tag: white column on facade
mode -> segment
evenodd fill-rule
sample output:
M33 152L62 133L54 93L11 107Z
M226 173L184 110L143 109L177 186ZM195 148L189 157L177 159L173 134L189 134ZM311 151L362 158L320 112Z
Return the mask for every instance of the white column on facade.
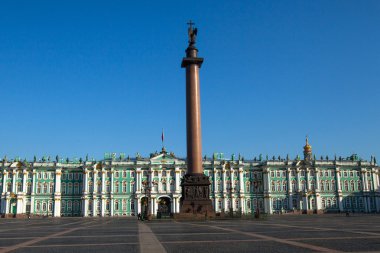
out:
M83 174L83 178L84 192L86 195L89 191L88 182L89 172L86 168ZM87 209L86 207L85 209Z
M89 200L85 195L84 198L82 202L82 212L84 217L87 217L88 215L88 206Z
M239 186L240 194L243 194L244 192L244 185L243 174L243 172L244 174L243 169L239 169Z
M141 168L137 168L136 171L136 193L140 193L141 191Z
M110 216L114 216L114 198L111 198L110 201ZM111 177L112 179L112 176Z
M158 175L158 191L159 193L162 192L162 184L163 186L162 179L162 168L159 168Z
M101 186L102 187L101 192L104 193L105 191L105 181L106 171L102 170Z
M96 193L98 191L97 186L98 188L97 181L97 172L95 169L93 172L93 189L92 193ZM93 213L95 213L95 210L97 209L93 209ZM94 203L96 202L94 201L93 200L93 205L95 205Z
M319 184L319 175L320 171L317 167L315 170L315 184L316 192L319 192L320 189ZM335 192L335 189L334 190Z
M298 192L302 191L300 179L300 170L298 167L296 170L297 183L296 181L297 185L297 190Z
M287 173L287 177L288 193L288 198L289 204L288 202L288 207L291 211L293 208L293 192L291 180L291 169L289 168L288 167L286 171Z
M101 216L104 217L105 215L106 200L103 196L101 199ZM104 178L104 174L103 177L101 178Z
M24 202L22 197L21 196L17 196L17 203L16 210L16 214L22 214L23 212Z
M137 203L137 212L141 214L141 200L142 199L138 198Z
M176 167L175 170L175 192L178 193L180 192L180 172L178 167Z
M27 191L27 172L24 168L23 172L22 185L22 190L25 194Z
M244 197L240 197L240 204L239 202L241 211L244 215L246 212L245 198Z
M54 205L54 214L53 212L54 217L60 217L61 215L61 169L56 169L55 174L55 182Z
M102 201L99 199L95 199L94 197L92 204L92 215L94 216L98 215L97 204L98 201Z
M12 192L15 193L16 191L16 173L17 175L16 170L13 170L12 173Z
M155 201L156 203L155 198L152 197L150 200L151 201L150 206L150 210L152 215L155 215Z
M175 204L176 202L176 208L178 214L180 211L180 198L176 198Z
M110 193L112 194L114 191L114 171L112 168L110 172L111 173L110 186Z
M223 166L222 175L222 181L223 189L223 193L226 193L227 191L226 172L225 166Z
M367 191L368 187L367 189L366 176L366 170L362 169L361 172L361 178L363 191Z
M336 183L338 187L338 192L341 192L342 190L341 183L341 179L340 170L338 167L335 172L336 178L337 183L336 181Z
M2 189L3 187L2 192L5 194L7 191L7 177L8 173L4 170L3 175L3 184Z
M31 206L30 213L33 214L34 212L34 199L35 199L34 195L36 184L36 171L37 170L33 169L32 176L32 180L31 184L32 182L31 197Z

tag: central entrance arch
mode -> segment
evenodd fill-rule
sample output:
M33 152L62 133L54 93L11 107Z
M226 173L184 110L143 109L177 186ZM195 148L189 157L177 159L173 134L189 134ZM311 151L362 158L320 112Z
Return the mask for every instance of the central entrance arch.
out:
M159 196L158 201L157 218L166 217L170 217L171 215L171 200L169 197L165 196L161 197L160 198Z

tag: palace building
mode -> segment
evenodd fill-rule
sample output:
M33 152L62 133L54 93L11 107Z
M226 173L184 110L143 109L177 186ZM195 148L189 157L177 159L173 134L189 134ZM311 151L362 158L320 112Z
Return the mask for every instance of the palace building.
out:
M75 161L63 160L57 157L55 162L46 157L39 161L28 162L17 159L10 161L4 158L0 165L0 215L5 216L15 216L32 215L61 217L66 216L131 216L148 211L154 215L168 215L179 212L181 197L181 179L186 173L186 159L177 158L173 153L166 152L164 147L160 153L151 154L150 158L137 157L132 159L120 155L118 159L115 154L107 155L104 160L96 162L88 159ZM224 159L222 154L215 153L212 159L203 159L204 173L211 179L210 196L216 213L238 212L244 214L252 214L258 210L267 214L292 212L298 213L345 212L380 212L380 169L374 157L369 161L364 161L354 154L346 158L315 158L307 139L302 160L298 155L294 160L280 157L270 159L261 157L246 161L243 157Z

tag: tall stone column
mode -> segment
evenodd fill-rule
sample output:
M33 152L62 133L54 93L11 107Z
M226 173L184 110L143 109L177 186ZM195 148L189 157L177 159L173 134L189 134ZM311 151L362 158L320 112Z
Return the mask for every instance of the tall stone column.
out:
M197 48L195 47L197 32L197 28L193 27L194 23L190 21L188 30L189 40L189 44L186 50L186 56L182 61L181 67L186 69L186 116L187 138L187 173L183 178L181 184L182 190L181 213L204 214L213 216L214 212L210 198L209 186L210 184L209 177L203 174L202 157L201 126L200 92L199 73L199 69L204 59L197 56L198 52Z

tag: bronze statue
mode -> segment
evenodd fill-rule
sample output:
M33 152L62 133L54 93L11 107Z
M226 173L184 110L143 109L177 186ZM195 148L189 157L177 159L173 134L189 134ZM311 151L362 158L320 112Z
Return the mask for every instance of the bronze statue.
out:
M194 23L190 20L187 24L189 25L188 31L189 41L189 45L194 45L196 43L197 29L192 26L196 23Z

